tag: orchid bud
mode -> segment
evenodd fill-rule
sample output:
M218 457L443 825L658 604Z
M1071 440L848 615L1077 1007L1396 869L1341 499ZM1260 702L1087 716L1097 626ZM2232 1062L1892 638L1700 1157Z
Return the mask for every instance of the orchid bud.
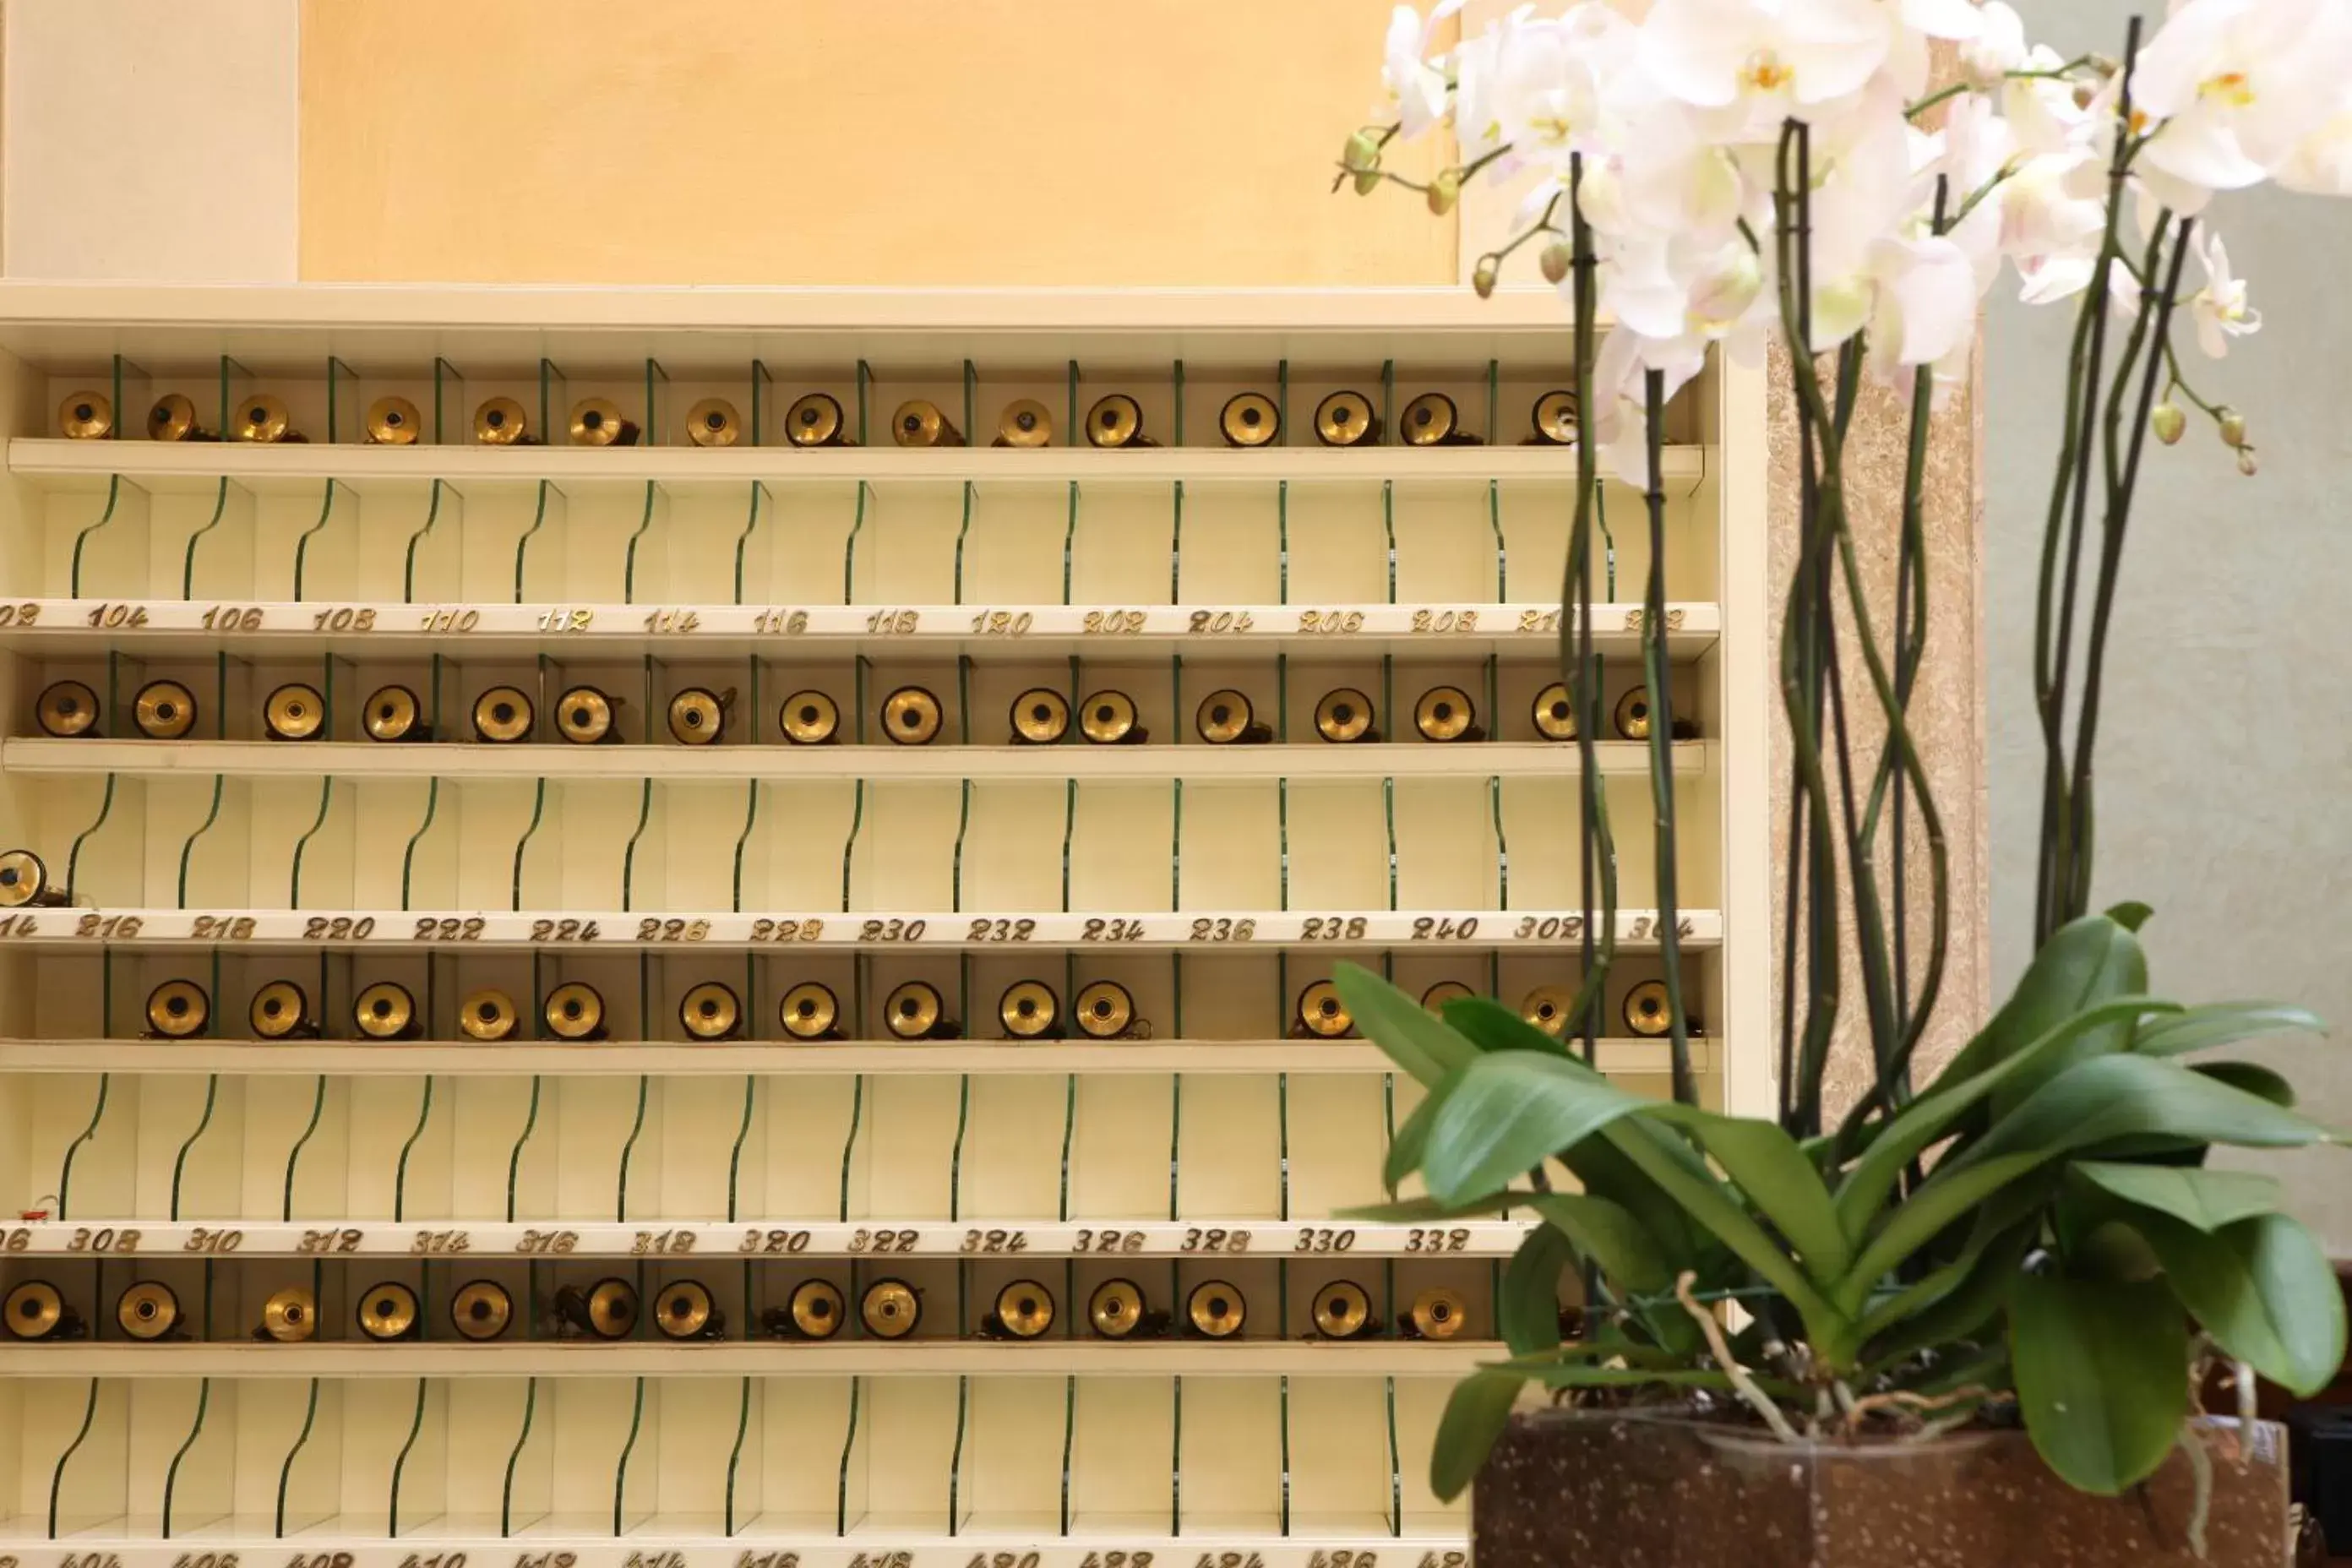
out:
M1557 285L1568 276L1573 262L1573 249L1566 239L1555 238L1546 245L1539 253L1538 263L1542 274L1549 282Z
M1491 254L1481 258L1475 268L1472 281L1474 289L1481 300L1491 298L1499 276L1497 258Z
M2168 446L2177 444L2183 438L2187 424L2185 413L2178 406L2168 402L2159 405L2152 411L2150 426L2159 441Z
M2242 475L2250 478L2254 477L2258 470L2254 449L2250 447L2241 446L2237 450L2237 467Z
M2219 433L2225 445L2233 448L2243 448L2246 441L2247 425L2244 416L2233 408L2225 406L2219 411L2217 417Z
M1461 181L1458 171L1448 170L1436 176L1427 190L1427 206L1433 216L1444 216L1453 210L1459 196Z
M1378 169L1367 169L1356 173L1353 177L1355 191L1360 195L1370 195L1379 188L1384 177Z
M1342 165L1350 172L1360 174L1379 167L1381 148L1377 139L1368 132L1360 130L1349 137L1343 150Z

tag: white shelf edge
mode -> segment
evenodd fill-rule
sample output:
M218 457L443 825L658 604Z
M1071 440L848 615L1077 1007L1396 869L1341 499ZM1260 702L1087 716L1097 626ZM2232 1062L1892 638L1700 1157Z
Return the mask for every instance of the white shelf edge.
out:
M1089 914L1013 911L817 911L772 915L715 911L389 910L352 910L104 907L20 910L0 921L0 945L17 950L95 952L102 948L324 948L387 951L529 949L575 953L648 948L682 954L744 948L783 953L824 950L1017 952L1069 949L1118 952L1160 950L1210 955L1301 946L1339 955L1391 948L1418 951L1574 951L1581 945L1582 918L1564 910L1198 910ZM1655 951L1656 911L1621 908L1616 920L1619 951ZM1712 910L1686 910L1680 915L1685 951L1706 950L1721 944L1721 917Z
M460 1267L508 1260L646 1259L677 1272L756 1262L801 1264L853 1258L884 1270L906 1258L1019 1268L1033 1261L1083 1258L1106 1264L1183 1261L1202 1268L1288 1260L1336 1265L1357 1258L1496 1259L1511 1257L1534 1224L1532 1217L1444 1220L1412 1226L1331 1219L1191 1216L1179 1220L969 1218L955 1221L935 1215L843 1221L749 1217L731 1222L671 1218L624 1224L572 1221L390 1220L172 1220L79 1215L69 1221L0 1222L10 1258L139 1263L183 1261L192 1257L289 1258L382 1265L422 1259ZM869 1255L877 1236L891 1240L893 1251ZM352 1278L355 1292L368 1281Z
M0 1342L0 1376L83 1377L398 1377L914 1375L1255 1376L1458 1376L1509 1352L1494 1342L1328 1343L1300 1340L1255 1340L1236 1343L1171 1340L1124 1343L1084 1340L1016 1343L952 1340L897 1342L620 1343L495 1341L475 1343L269 1343L232 1342L184 1344Z
M1108 664L1183 650L1202 659L1243 658L1274 649L1339 658L1391 655L1450 662L1507 651L1549 661L1558 654L1561 612L1554 603L1181 605L842 605L514 603L422 604L393 601L132 599L26 599L0 605L0 647L49 659L246 652L309 658L323 652L378 658L390 649L488 658L546 651L569 659L656 649L670 662L756 655L782 660L866 650L932 658L960 652L1001 658L1074 650ZM1668 605L1669 657L1689 660L1713 646L1722 626L1717 605L1702 600ZM1643 606L1620 603L1594 606L1594 640L1610 652L1637 647ZM1089 626L1088 616L1118 625L1131 629L1108 633ZM463 729L462 710L447 727Z
M1079 483L1084 489L1120 485L1320 484L1574 484L1575 448L1559 446L1498 446L1332 447L1295 446L1245 449L1197 446L1109 449L1065 446L1022 449L977 446L930 448L645 446L624 447L435 446L89 440L19 436L7 440L7 468L17 479L87 489L117 477L145 488L211 487L223 479L253 487L378 483L532 486L544 479L566 489L583 486L868 484L877 489L971 481L986 487ZM1664 448L1662 463L1669 496L1688 496L1716 466L1707 447L1676 444ZM1603 456L1601 478L1629 483Z
M843 782L883 776L905 780L1114 783L1184 779L1187 783L1368 781L1380 779L1574 777L1577 750L1571 742L1491 742L1466 746L1394 742L1375 744L1328 744L1311 737L1285 745L1003 746L782 745L488 745L460 742L428 743L215 742L21 736L0 740L0 772L18 774L304 778L362 775L368 779L520 780L658 780L663 783ZM1609 776L1647 777L1647 743L1612 740L1595 746L1600 770ZM1673 745L1674 770L1679 777L1702 776L1712 764L1707 742L1685 740Z
M604 1042L588 1045L305 1041L279 1044L216 1039L173 1042L117 1040L0 1040L0 1072L210 1073L355 1076L656 1076L666 1078L800 1075L1170 1075L1372 1074L1397 1070L1375 1046L1357 1041L1177 1041L1020 1044L1003 1042L688 1045L667 1042ZM1657 1076L1669 1072L1668 1046L1663 1039L1609 1038L1599 1041L1599 1066L1609 1076ZM1716 1058L1709 1039L1690 1041L1694 1069L1711 1071Z
M501 1537L494 1521L406 1521L400 1540L354 1532L339 1521L278 1538L266 1518L230 1530L220 1525L179 1526L172 1541L93 1531L58 1538L0 1531L0 1551L29 1568L183 1568L208 1552L229 1551L274 1563L290 1555L356 1568L392 1568L460 1556L487 1567L551 1568L557 1553L572 1568L644 1568L657 1558L663 1568L738 1568L742 1557L792 1559L802 1568L956 1568L1002 1552L1041 1568L1100 1568L1108 1551L1181 1568L1234 1551L1255 1556L1261 1568L1328 1568L1335 1553L1350 1552L1355 1562L1393 1561L1398 1568L1464 1568L1468 1542L1463 1531L1416 1526L1410 1519L1400 1535L1371 1527L1346 1533L1304 1529L1284 1536L1275 1517L1256 1531L1211 1523L1169 1537L1164 1510L1153 1523L1127 1531L1075 1520L1071 1534L1062 1536L1052 1520L1025 1530L977 1516L950 1535L938 1525L907 1530L882 1523L854 1524L845 1536L811 1523L788 1531L762 1526L757 1518L731 1537L719 1534L715 1519L685 1525L655 1513L621 1537L592 1534L584 1520L553 1531L535 1524Z

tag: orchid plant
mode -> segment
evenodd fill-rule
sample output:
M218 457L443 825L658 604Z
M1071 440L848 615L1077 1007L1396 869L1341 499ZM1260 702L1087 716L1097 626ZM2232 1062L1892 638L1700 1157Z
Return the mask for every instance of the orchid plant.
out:
M1339 180L1364 195L1402 184L1444 215L1477 179L1523 191L1510 226L1473 275L1486 295L1526 250L1572 313L1581 430L1561 655L1580 723L1585 954L1570 1037L1559 1041L1488 999L1454 1000L1435 1017L1360 968L1339 979L1360 1026L1428 1090L1388 1152L1389 1191L1418 1175L1427 1194L1363 1212L1394 1219L1517 1210L1541 1217L1502 1278L1497 1317L1512 1354L1457 1388L1438 1436L1433 1481L1448 1497L1465 1487L1529 1383L1589 1399L1712 1401L1793 1440L1874 1433L1906 1437L2021 1417L2050 1465L2080 1488L2111 1493L2147 1477L2178 1442L2207 1464L2192 1417L2208 1365L2227 1361L2247 1413L2257 1373L2300 1393L2327 1383L2345 1355L2346 1318L2330 1266L2268 1178L2205 1169L2210 1147L2326 1142L2281 1078L2248 1063L2183 1055L2318 1022L2297 1009L2236 1003L2183 1008L2148 994L2138 904L2091 911L2094 754L2118 570L2147 442L2179 442L2195 408L2249 476L2256 463L2244 416L2196 393L2175 346L2184 314L2199 350L2218 358L2262 323L2208 218L2216 195L2262 184L2352 195L2352 7L2336 0L2178 0L2150 37L2134 21L2118 58L2059 57L1993 0L1585 0L1547 16L1529 5L1454 44L1456 0L1430 11L1398 8L1386 41L1386 110L1346 141ZM1802 525L1777 651L1792 780L1775 1118L1730 1118L1697 1107L1680 1000L1659 428L1666 401L1716 353L1756 355L1780 345L1799 426ZM1979 302L2013 268L2023 298L2077 314L2040 574L2034 692L2046 748L2034 962L2011 998L1929 1084L1914 1085L1911 1060L1938 1000L1948 921L1948 846L1906 713L1924 656L1933 570L1922 523L1931 411L1968 373ZM1662 1103L1612 1087L1591 1066L1613 947L1616 856L1594 752L1603 669L1591 642L1594 489L1604 451L1615 474L1646 481L1651 555L1642 627L1674 1098ZM1865 376L1909 399L1893 626L1883 632L1858 560L1844 457ZM1874 1082L1836 1116L1822 1089L1834 1022L1851 999L1840 931L1851 929ZM1385 166L1395 143L1450 131L1458 160L1424 183ZM1563 1344L1556 1305L1564 1274L1583 1278L1583 1332ZM1906 864L1925 856L1927 908L1908 908ZM1874 749L1848 712L1867 701L1885 733Z

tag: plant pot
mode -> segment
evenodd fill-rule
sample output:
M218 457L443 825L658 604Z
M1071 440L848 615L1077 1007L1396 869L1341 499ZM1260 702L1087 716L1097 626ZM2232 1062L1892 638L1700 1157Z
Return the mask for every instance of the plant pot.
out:
M1671 1414L1546 1410L1516 1415L1474 1485L1473 1557L1479 1568L1555 1568L1581 1563L1642 1568L1735 1563L1743 1568L2279 1568L2290 1551L2284 1428L2262 1422L2241 1450L2236 1422L2210 1421L2200 1431L2213 1479L2200 1557L2189 1542L2196 1487L2189 1457L2178 1447L2150 1480L2116 1499L2076 1492L2043 1465L2023 1431L1969 1432L1921 1442L1781 1444L1753 1429Z

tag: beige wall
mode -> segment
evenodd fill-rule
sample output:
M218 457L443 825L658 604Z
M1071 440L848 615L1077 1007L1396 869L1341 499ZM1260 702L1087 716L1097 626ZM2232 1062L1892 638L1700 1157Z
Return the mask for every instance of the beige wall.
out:
M5 5L5 270L9 276L64 279L117 279L281 282L296 278L299 79L296 0L13 0Z
M898 5L719 0L688 8L622 0L411 0L396 6L302 0L301 275L310 279L885 284L1328 284L1447 282L1454 278L1454 230L1401 191L1372 200L1326 194L1343 135L1372 106L1387 0L926 0Z

